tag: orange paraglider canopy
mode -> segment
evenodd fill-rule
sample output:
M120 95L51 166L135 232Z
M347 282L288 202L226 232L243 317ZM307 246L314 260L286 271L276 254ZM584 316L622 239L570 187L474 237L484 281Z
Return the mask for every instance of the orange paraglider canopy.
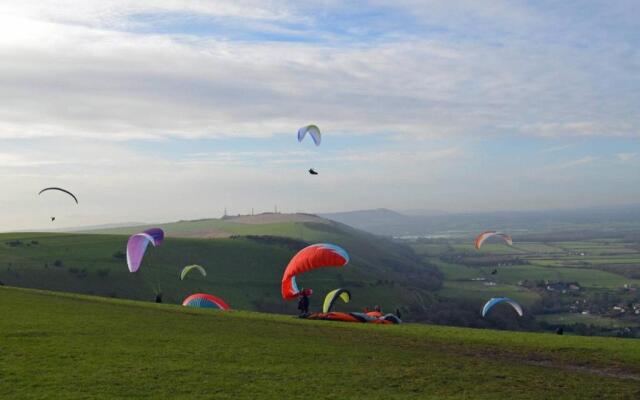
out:
M349 262L349 257L346 251L338 246L330 244L314 244L301 250L291 259L284 272L281 285L281 293L284 300L293 300L301 294L296 282L296 276L305 272L319 268L334 267L341 267L345 265Z
M362 323L385 324L398 324L402 322L398 317L392 314L383 315L377 312L381 316L374 316L369 313L365 313L353 312L349 313L339 312L331 312L327 313L313 313L306 317L307 319L318 320L325 320L347 322Z

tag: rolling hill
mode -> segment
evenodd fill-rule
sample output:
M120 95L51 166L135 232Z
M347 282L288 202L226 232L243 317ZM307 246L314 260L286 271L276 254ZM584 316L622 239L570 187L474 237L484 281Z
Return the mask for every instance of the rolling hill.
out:
M637 399L640 394L640 348L631 340L524 333L417 325L376 326L301 320L288 316L243 312L219 312L168 305L0 287L0 395L4 398L110 399L114 398L317 399L527 399L559 398L566 399Z
M80 233L13 233L0 235L0 281L7 285L153 301L157 293L162 293L164 302L178 303L190 293L205 292L221 296L236 309L284 312L295 312L295 304L283 302L280 296L280 280L285 266L296 251L312 242L328 242L338 244L349 251L352 263L346 268L312 272L300 278L300 283L313 288L319 296L313 298L312 306L319 307L322 294L337 287L351 288L354 300L349 309L379 304L390 311L411 303L416 295L425 295L440 284L439 273L419 260L409 248L347 226L309 215L266 214L255 216L180 222L160 225L166 232L167 238L161 247L149 249L140 273L129 274L123 254L128 235L146 227L128 227ZM183 266L195 263L205 266L209 273L207 279L194 275L183 281L178 280L178 273Z

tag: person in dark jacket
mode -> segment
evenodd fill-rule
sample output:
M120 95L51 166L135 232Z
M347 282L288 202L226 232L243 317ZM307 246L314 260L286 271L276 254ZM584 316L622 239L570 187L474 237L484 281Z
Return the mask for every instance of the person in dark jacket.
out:
M309 299L308 294L306 290L302 290L300 298L298 304L298 309L300 312L300 316L303 316L309 313Z

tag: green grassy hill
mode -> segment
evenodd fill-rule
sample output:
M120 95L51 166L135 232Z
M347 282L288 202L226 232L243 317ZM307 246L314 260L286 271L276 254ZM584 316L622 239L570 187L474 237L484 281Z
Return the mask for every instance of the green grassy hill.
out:
M300 320L287 316L242 312L219 312L166 305L0 287L0 398L112 399L117 398L182 399L204 398L219 399L503 399L637 399L640 395L640 347L631 340L492 331L419 325L375 326Z
M128 235L141 229L108 230L109 234L18 233L0 235L0 281L7 285L91 294L103 296L153 301L157 292L162 292L164 302L177 303L193 292L205 292L221 296L235 309L283 312L295 312L296 302L283 302L280 296L280 282L284 268L297 250L312 242L331 242L344 247L351 254L351 263L345 268L314 271L299 278L300 284L314 289L317 294L312 300L312 308L319 308L324 293L339 286L352 290L353 302L343 308L354 309L379 304L389 311L413 301L415 293L425 293L439 284L438 274L417 260L410 249L387 240L312 216L277 214L273 216L244 217L241 223L230 220L213 220L175 223L162 226L167 231L167 238L162 246L149 249L139 273L129 274L124 255ZM177 278L182 267L194 263L206 266L208 278L193 274L182 282ZM213 225L226 227L226 236L213 239L194 238L197 232L211 231Z
M412 275L424 265L408 246L400 245L389 240L339 223L307 214L273 214L267 213L254 216L244 216L179 222L155 225L164 230L168 238L227 238L241 236L265 236L284 237L308 243L326 242L343 246L349 253L355 266L364 266L369 270L377 270L378 273L394 275L399 280L403 276ZM152 226L153 225L111 229L91 232L94 233L130 235ZM430 281L424 284L431 285Z

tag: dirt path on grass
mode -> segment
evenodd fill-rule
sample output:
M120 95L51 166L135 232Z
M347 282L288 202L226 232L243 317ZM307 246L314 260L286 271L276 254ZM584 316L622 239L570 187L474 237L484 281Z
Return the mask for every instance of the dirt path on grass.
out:
M639 381L640 383L640 374L630 372L617 369L575 365L556 363L552 361L524 361L524 363L528 365L539 366L547 368L552 368L588 374L604 377L621 379Z

